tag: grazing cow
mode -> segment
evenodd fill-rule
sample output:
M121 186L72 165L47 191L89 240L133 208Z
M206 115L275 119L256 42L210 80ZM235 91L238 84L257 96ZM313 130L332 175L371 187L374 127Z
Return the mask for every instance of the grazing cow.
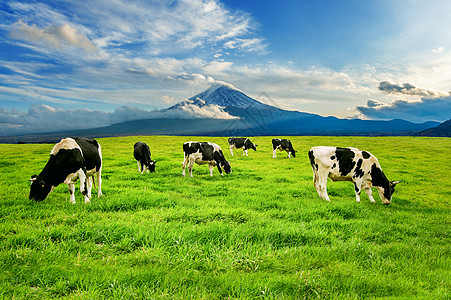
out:
M226 161L221 148L217 144L208 142L185 142L183 145L184 156L184 160L182 166L183 169L182 176L185 176L185 169L187 165L190 177L193 177L192 170L194 163L196 163L199 165L205 164L209 164L210 174L213 177L213 167L216 165L222 177L223 175L221 166L227 174L231 173L231 167L228 161Z
M231 155L233 156L233 149L235 146L238 150L238 148L243 148L243 157L244 155L248 156L248 149L253 149L255 152L258 145L255 144L250 141L249 138L238 138L232 137L228 139Z
M296 157L295 153L297 152L293 149L291 141L286 139L278 139L274 138L273 140L272 138L273 152L273 158L276 158L276 153L277 149L281 150L282 151L286 151L288 154L288 158L291 158L291 154L294 157Z
M149 146L145 143L141 142L136 142L134 145L134 157L137 161L138 167L139 172L143 173L146 168L148 174L150 172L155 173L155 169L156 161L151 160L151 155Z
M330 202L327 192L327 180L328 176L332 181L349 181L353 182L356 196L356 201L360 203L360 194L363 188L367 194L371 202L375 202L372 193L371 186L377 187L382 202L387 205L391 203L391 199L394 192L394 188L400 181L394 182L387 179L381 168L377 158L367 151L362 151L355 148L347 148L319 146L311 148L308 153L314 176L313 178L314 186L320 197Z
M75 182L80 178L80 190L84 196L85 204L90 202L93 179L94 174L97 178L98 197L102 196L101 185L101 175L102 163L101 146L96 140L83 138L65 138L55 145L51 151L49 160L39 175L32 175L30 180L31 184L29 200L42 201L49 195L53 188L64 182L68 186L70 194L70 201L75 205Z

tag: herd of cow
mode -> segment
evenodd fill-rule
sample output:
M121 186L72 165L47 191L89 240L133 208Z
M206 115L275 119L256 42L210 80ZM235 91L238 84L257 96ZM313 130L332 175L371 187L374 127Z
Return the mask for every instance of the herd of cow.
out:
M70 194L70 201L75 204L75 182L80 178L80 191L84 195L85 203L90 203L92 185L96 177L98 197L102 196L101 185L102 156L100 144L95 139L79 138L64 138L52 148L49 160L40 174L31 176L30 200L43 201L55 187L64 182L68 187ZM383 172L376 157L368 152L353 148L347 148L318 146L310 149L308 153L314 176L313 180L315 188L321 198L330 201L327 191L327 177L334 181L353 181L357 202L360 202L360 194L363 188L367 194L371 202L375 202L371 188L376 187L384 204L390 204L396 184L400 182L389 181ZM232 172L230 164L225 158L220 146L214 143L206 142L185 142L183 146L184 156L182 176L185 176L185 170L187 166L190 177L193 177L192 170L194 163L201 165L208 163L211 177L213 175L213 167L217 167L221 175L223 175L222 168L227 174ZM134 145L134 157L137 161L139 172L155 172L156 161L152 161L149 145L137 141ZM243 155L248 155L248 149L256 150L257 145L251 142L249 138L228 138L231 155L233 156L233 148L243 149ZM288 152L288 158L296 157L296 152L293 148L291 141L284 139L272 139L273 151L273 158L276 158L277 150Z

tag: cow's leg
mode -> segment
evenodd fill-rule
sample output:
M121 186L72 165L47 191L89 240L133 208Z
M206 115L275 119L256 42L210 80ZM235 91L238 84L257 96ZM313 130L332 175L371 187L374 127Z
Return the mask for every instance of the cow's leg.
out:
M359 182L354 182L354 186L356 197L356 202L360 202L361 185L362 184L357 183Z
M210 176L213 176L213 170L214 166L210 164L209 163Z
M321 194L319 186L319 175L317 171L314 166L312 166L313 174L313 181L314 187L321 199Z
M188 170L190 177L193 177L192 172L193 167L194 163L194 160L190 159L188 163Z
M243 150L243 157L244 155L248 156L248 149L244 149L246 150Z
M185 175L185 170L188 162L188 158L185 154L184 161L182 163L182 171L183 169L182 174L183 178Z
M233 156L233 147L231 144L230 147L231 156Z
M216 165L218 169L220 174L221 174L222 177L223 175L223 174L219 161L216 161Z
M137 162L139 172L141 172L141 164L139 160Z
M273 158L276 158L276 153L277 149L273 149Z
M146 163L145 167L147 171L147 174L149 174L149 168L147 164Z
M325 169L320 167L318 171L318 186L320 198L327 200L325 201L330 201L330 199L327 193L327 186L328 170Z
M96 175L98 192L98 196L99 198L102 194L103 195L101 188L102 181L101 177L101 173L102 167L100 167L100 168Z
M90 199L89 201L87 186L88 184L87 180L88 180L85 173L81 168L78 172L78 176L80 180L80 192L84 195L85 203L90 203Z
M365 187L365 191L369 198L371 202L374 202L372 203L376 202L372 195L372 191L371 187L367 187L366 189Z
M92 177L88 177L87 180L87 194L88 198L91 198L92 187L93 181L93 177L91 176Z
M291 151L288 151L288 158L291 158Z
M70 195L70 202L73 204L75 204L75 184L72 182L68 183L67 183Z

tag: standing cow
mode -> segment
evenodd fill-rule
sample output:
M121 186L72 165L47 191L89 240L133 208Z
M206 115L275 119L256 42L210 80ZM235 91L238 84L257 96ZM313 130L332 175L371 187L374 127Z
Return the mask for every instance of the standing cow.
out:
M147 173L152 172L150 173L155 173L155 169L156 161L151 160L151 154L149 146L145 143L139 141L134 144L134 157L137 161L139 173L140 171L142 175L145 169L146 171L147 169Z
M64 182L68 187L70 194L70 201L75 205L75 182L80 178L80 192L84 195L85 203L89 203L91 198L92 178L95 174L97 179L98 197L102 196L101 185L101 175L102 163L101 146L96 140L83 138L65 138L55 145L51 151L49 160L39 175L32 175L30 180L31 184L29 199L37 201L42 201L49 195L53 188Z
M294 157L296 157L295 153L297 152L293 149L291 141L287 139L280 139L274 138L273 140L272 138L273 152L273 158L276 158L276 153L277 149L281 151L286 151L288 154L288 158L291 158L291 154Z
M389 181L383 172L376 157L367 151L362 151L355 148L347 148L319 146L311 148L308 153L314 176L313 178L314 186L320 197L330 202L327 192L327 180L328 176L332 181L349 181L353 182L356 196L356 201L360 203L360 194L363 188L367 194L371 202L375 202L372 193L371 186L376 187L384 204L389 205L396 185L398 182Z
M248 156L248 149L253 149L254 151L258 150L256 148L258 145L255 144L250 141L249 138L238 138L232 137L228 139L231 155L233 156L233 149L234 147L238 149L238 148L242 148L243 150L243 157L244 155Z
M227 174L231 173L231 168L229 162L225 158L223 154L222 149L217 144L208 142L185 142L183 145L184 156L184 160L182 166L183 169L182 176L185 176L185 170L188 165L189 176L193 178L192 169L195 162L199 165L205 164L209 164L210 176L213 176L213 167L216 165L222 177L223 175L221 166Z

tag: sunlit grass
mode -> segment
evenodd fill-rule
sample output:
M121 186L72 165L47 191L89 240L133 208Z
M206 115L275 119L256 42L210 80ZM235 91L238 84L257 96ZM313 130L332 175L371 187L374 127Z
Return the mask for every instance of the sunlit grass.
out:
M69 202L69 194L65 185L58 186L43 203L32 203L28 199L30 175L39 173L47 161L52 145L0 145L0 251L1 275L0 297L5 298L64 298L189 299L242 299L419 297L444 299L450 297L450 218L451 194L447 177L451 170L449 163L451 139L396 137L289 137L298 153L296 158L289 159L280 151L277 159L272 159L271 137L256 137L251 140L260 146L245 158L238 149L231 158L225 137L180 137L150 136L100 139L104 160L102 198L94 196L90 205L85 205L77 190L75 206ZM313 187L307 152L314 145L352 146L370 151L376 156L389 179L404 181L398 185L391 205L385 207L377 196L375 205L362 193L362 203L356 203L352 183L328 181L328 189L332 203L321 201ZM233 173L221 177L217 171L210 178L208 167L194 165L193 178L182 178L181 165L183 160L182 143L190 140L212 141L219 144L230 161ZM134 142L139 140L148 143L157 166L154 174L140 174L132 154Z

